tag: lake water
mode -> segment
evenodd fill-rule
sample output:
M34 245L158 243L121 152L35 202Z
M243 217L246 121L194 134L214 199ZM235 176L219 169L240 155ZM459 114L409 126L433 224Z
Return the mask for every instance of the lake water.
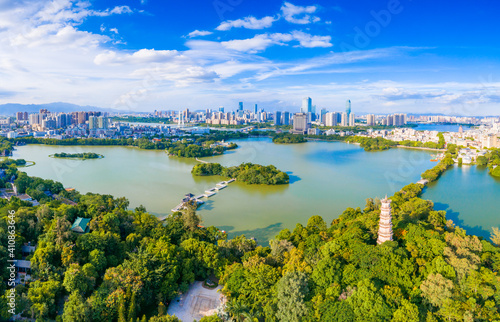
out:
M453 220L455 224L465 229L468 233L488 237L490 237L491 227L500 227L500 179L490 176L486 167L479 167L466 165L459 167L456 164L453 169L447 170L438 181L430 184L426 189L422 198L433 200L435 203L435 210L447 210L447 218Z
M430 162L431 152L406 149L393 149L381 152L366 152L356 145L339 142L324 142L318 141L292 145L275 145L267 138L253 138L236 141L240 147L223 155L204 159L211 162L217 162L227 166L248 162L266 165L271 164L290 174L292 184L283 186L258 186L235 182L208 200L199 210L205 226L213 225L225 230L231 235L244 233L248 237L254 237L264 243L285 227L293 229L297 223L307 224L308 217L320 214L328 224L348 207L364 207L366 198L382 197L393 194L406 184L418 181L422 172L436 164ZM159 215L168 214L186 193L201 194L223 179L219 177L193 177L190 172L197 160L172 158L163 151L140 150L133 147L59 146L29 145L16 148L14 157L34 161L37 165L23 169L30 175L53 179L62 182L65 187L73 187L83 193L92 192L124 196L129 199L132 207L143 205L152 213ZM105 159L79 161L49 158L48 156L58 152L94 152L104 155ZM441 182L446 182L448 171L435 187L430 188L424 197L431 199L430 193L433 189L445 191L431 197L437 202L448 203L441 195L448 193L440 187ZM485 186L486 192L500 188L497 181L495 187ZM451 177L447 187L458 187ZM478 173L474 180L485 181L485 177Z
M415 130L422 131L430 131L449 132L459 132L459 129L460 125L440 124L419 124L418 126L414 128ZM463 130L465 131L471 128L467 126L463 126Z

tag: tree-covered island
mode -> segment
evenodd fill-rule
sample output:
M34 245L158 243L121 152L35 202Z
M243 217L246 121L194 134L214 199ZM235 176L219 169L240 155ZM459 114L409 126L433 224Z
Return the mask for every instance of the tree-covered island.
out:
M278 133L280 134L275 134L272 139L273 144L274 143L281 144L291 144L302 143L307 142L306 138L302 135L293 134L287 133Z
M61 153L56 153L52 155L51 156L51 157L60 158L83 159L81 160L92 159L97 159L105 157L103 155L91 152L77 153L67 153L63 152Z
M261 184L270 185L289 184L289 177L287 173L279 170L274 165L265 166L249 163L243 163L239 166L225 167L217 163L201 163L194 166L191 172L196 176L207 176L218 175L229 178L235 178L236 180L250 184Z

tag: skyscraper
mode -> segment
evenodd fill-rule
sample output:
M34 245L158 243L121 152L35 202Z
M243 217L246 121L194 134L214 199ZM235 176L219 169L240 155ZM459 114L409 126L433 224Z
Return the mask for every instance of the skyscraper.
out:
M241 112L243 111L243 102L239 102L239 104L238 111Z
M351 113L351 101L349 100L347 100L346 105L346 112L348 116L349 117Z
M309 97L305 97L304 99L303 97L301 109L301 113L311 113L312 111L312 99Z
M224 113L224 107L222 106L220 106L218 110L219 112Z
M281 122L281 117L282 113L280 111L276 111L274 117L274 124L275 126L283 124Z
M290 123L290 113L286 111L284 112L283 113L283 124L285 125L289 125Z
M258 106L259 105L255 104L254 109L254 114L257 114L258 112Z

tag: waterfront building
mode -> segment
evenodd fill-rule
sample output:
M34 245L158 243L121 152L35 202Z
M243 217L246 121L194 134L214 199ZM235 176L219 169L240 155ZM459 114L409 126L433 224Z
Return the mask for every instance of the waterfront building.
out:
M381 211L379 225L377 244L381 244L387 241L392 241L393 239L392 223L391 212L391 200L386 197L381 201Z
M309 128L307 132L308 135L320 135L321 133L321 131L317 128Z
M291 132L294 134L306 134L310 126L308 120L308 114L304 113L295 113L293 119L293 129Z

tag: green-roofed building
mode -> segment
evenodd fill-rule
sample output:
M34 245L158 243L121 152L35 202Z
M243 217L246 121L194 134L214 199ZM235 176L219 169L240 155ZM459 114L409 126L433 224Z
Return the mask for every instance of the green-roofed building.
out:
M77 217L77 218L71 228L72 231L78 233L88 233L90 229L89 226L89 222L92 220L89 218L85 218Z

